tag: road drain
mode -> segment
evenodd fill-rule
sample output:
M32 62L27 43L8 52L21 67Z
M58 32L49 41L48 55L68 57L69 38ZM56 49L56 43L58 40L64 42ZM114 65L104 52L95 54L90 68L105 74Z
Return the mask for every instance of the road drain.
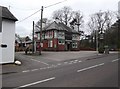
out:
M1 75L9 74L18 73L16 72L8 72L0 74Z

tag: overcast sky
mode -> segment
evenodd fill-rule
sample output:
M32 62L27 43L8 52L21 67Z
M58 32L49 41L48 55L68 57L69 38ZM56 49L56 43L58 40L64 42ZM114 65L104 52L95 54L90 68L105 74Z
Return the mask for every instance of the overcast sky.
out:
M28 19L21 22L20 21L26 17L32 14L41 8L41 6L48 6L54 4L58 2L65 1L63 0L0 0L0 5L3 6L8 7L8 9L10 5L10 10L19 21L16 22L16 33L20 35L21 36L27 36L27 35L29 36L32 32L32 23L33 21L37 22L40 18L40 12L39 12ZM100 10L105 11L109 10L113 11L117 11L118 9L118 4L119 0L66 0L66 1L61 3L48 8L44 9L44 12L43 17L46 18L51 18L52 16L53 11L58 10L56 9L60 9L65 6L70 6L74 11L79 10L83 13L84 17L84 19L86 22L90 14L92 14L99 11Z

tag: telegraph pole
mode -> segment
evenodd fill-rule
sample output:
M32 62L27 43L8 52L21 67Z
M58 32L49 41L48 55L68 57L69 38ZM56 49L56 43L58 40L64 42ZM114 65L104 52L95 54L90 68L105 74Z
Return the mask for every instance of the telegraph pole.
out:
M99 31L95 30L96 36L96 50L98 54L98 32Z
M42 47L41 48L42 38L42 24L43 12L43 5L41 8L41 17L40 28L41 28L40 31L40 37L39 50L39 55L41 55Z
M32 53L34 53L34 20L33 23L33 33L32 37L33 43L32 41L33 44Z
M43 6L41 8L41 18L40 27L41 25L40 29L41 27L40 31L40 35L39 48L39 55L41 55L42 47L41 48L42 38L42 24L43 20L42 22L43 18ZM45 7L44 8L48 8L55 5L59 4L66 1L66 0L59 2ZM36 13L39 11L35 12Z

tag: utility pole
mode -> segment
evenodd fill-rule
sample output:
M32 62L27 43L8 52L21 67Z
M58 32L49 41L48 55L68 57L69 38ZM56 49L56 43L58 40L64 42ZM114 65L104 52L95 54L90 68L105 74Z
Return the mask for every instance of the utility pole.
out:
M40 28L41 28L40 31L40 37L39 50L39 55L41 55L42 47L41 48L42 38L42 24L43 12L43 5L41 8L41 17Z
M95 30L96 36L96 50L98 54L98 32L99 31Z
M33 44L32 53L34 53L34 20L33 23L33 33L32 37L33 43L32 41Z
M39 55L41 55L42 47L41 48L42 38L42 28L43 16L43 5L41 8L41 20L40 27L41 25L40 29L41 27L40 31L40 35L39 48ZM47 8L61 3L65 1L67 0L65 0L60 2L44 7L45 8ZM39 11L35 12L36 13Z

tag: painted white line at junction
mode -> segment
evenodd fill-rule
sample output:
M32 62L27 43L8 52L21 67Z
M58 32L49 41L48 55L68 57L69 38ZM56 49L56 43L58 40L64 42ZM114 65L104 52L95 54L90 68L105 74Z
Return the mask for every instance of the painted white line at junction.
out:
M71 61L69 64L73 64Z
M77 63L77 61L72 62L75 63Z
M61 63L60 63L56 65L61 65Z
M112 62L118 61L120 59L114 59L116 60L112 60Z
M72 63L75 61L70 61Z
M30 72L30 70L21 71L24 73L27 72Z
M73 61L77 61L79 60L75 60Z
M104 65L104 63L103 63L96 65L92 66L79 70L76 71L79 72L80 72L90 69L100 66Z
M50 65L44 62L39 61L34 59L31 59L31 60L42 63L43 64L48 65Z
M56 77L51 77L53 78L50 78L42 80L35 82L24 85L20 86L16 88L13 89L18 89L27 87L38 84L52 80L56 79L54 78Z
M64 64L67 64L69 62L64 62Z
M32 69L34 70L30 70L33 71L37 71L39 69Z
M83 61L78 61L81 62Z

